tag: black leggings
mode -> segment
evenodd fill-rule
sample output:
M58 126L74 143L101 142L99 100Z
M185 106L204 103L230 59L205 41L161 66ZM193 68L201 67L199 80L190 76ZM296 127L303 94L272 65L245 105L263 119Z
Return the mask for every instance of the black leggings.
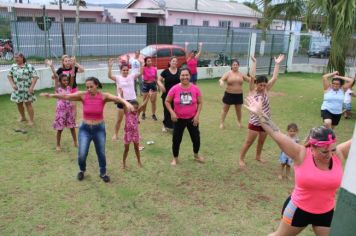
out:
M165 104L166 97L166 93L164 94L162 94L162 102L164 110L164 116L163 123L164 127L171 129L173 129L173 122L172 122L170 113L167 108ZM174 109L174 107L173 103L171 103L172 109Z
M200 137L199 126L194 126L193 123L193 118L189 118L191 119L178 119L174 124L173 136L172 141L172 147L173 155L176 159L177 158L179 154L179 150L185 128L187 127L189 133L193 144L193 150L194 154L198 154L200 147Z

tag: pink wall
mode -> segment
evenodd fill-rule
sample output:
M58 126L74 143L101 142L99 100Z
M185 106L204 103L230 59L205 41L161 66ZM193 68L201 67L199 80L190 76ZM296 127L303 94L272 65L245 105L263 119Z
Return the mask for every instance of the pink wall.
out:
M169 26L178 24L177 19L188 19L190 20L192 25L202 26L204 20L208 20L209 22L209 26L219 26L219 21L223 20L226 21L232 21L232 27L238 27L240 26L240 22L247 22L251 23L251 27L257 24L257 18L253 18L234 16L226 16L210 14L198 13L193 13L179 12L169 11L168 16L166 20L165 25Z
M37 17L42 16L42 10L38 9L17 9L17 16L20 17L22 16L27 17ZM97 23L98 22L102 22L103 16L102 17L102 12L97 12L81 11L80 14L80 18L95 18ZM55 17L55 21L59 21L59 14L58 10L47 10L48 17ZM75 18L75 11L63 11L63 17L66 18Z

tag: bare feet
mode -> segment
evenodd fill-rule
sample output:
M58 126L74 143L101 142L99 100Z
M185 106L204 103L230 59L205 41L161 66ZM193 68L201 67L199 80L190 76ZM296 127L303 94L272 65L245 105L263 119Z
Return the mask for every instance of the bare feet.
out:
M56 146L56 151L59 152L61 151L61 146Z
M167 132L166 126L165 128L163 125L162 130L162 132Z
M140 168L142 168L143 167L141 162L138 162L139 169Z
M142 151L144 148L144 146L139 146L139 151Z
M76 143L74 143L74 147L76 147L77 149L78 145L77 143Z
M291 176L287 176L287 178L290 182L292 180Z
M238 128L242 128L242 126L240 122L237 122L237 124Z
M125 163L123 163L122 168L123 170L127 170L127 167Z
M118 135L114 134L112 138L112 141L118 141L119 140Z
M224 124L222 122L219 127L221 128L219 129L225 129Z
M239 165L241 169L244 169L246 166L245 162L243 161L245 160L240 159L239 161Z
M282 175L278 175L278 179L281 180L283 179L283 176Z
M267 162L266 160L260 157L261 158L257 158L256 156L256 161L261 162L263 164Z
M34 122L30 120L28 123L29 126L33 126L34 124Z
M18 117L18 122L26 122L28 120L24 117L20 117L19 119Z
M178 162L177 158L173 158L171 162L172 167L173 166L176 166Z
M203 157L198 155L194 157L194 160L198 162L199 163L203 163L201 164L205 163L205 161Z

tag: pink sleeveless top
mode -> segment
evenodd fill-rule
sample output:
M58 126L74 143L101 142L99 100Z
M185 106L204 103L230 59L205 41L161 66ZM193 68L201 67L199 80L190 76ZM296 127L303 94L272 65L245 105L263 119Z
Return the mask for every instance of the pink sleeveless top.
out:
M98 92L95 96L91 96L89 92L88 91L85 95L83 102L82 100L83 108L83 116L84 120L103 120L103 111L105 103L105 101L103 99L102 93Z
M329 170L320 170L315 164L312 155L311 148L307 148L305 158L302 164L294 167L295 173L295 186L291 198L293 203L299 208L310 213L317 214L322 214L332 210L335 206L335 194L341 184L343 172L342 164L339 158L335 155L332 156L332 168Z

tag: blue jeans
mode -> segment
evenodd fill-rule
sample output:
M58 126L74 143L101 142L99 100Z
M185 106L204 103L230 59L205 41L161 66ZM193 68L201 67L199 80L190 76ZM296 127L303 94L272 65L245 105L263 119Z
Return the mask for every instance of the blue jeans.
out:
M99 164L100 171L100 175L106 175L106 163L105 148L106 138L105 123L101 123L96 125L89 125L82 122L79 128L78 137L79 144L78 151L78 162L80 170L84 172L86 169L86 161L88 154L90 143L92 140L94 143L96 152Z

